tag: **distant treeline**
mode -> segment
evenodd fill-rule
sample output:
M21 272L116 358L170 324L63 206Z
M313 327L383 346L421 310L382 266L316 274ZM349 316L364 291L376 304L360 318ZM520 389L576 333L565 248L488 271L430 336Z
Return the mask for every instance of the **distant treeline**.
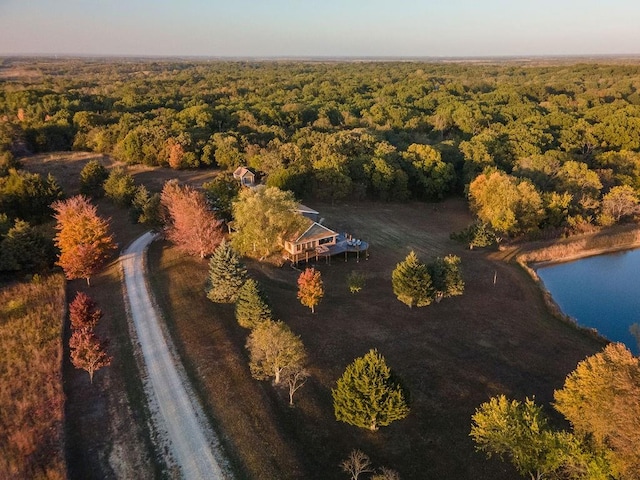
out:
M640 180L640 66L582 64L549 66L395 63L104 61L15 60L23 74L0 79L0 149L14 154L71 149L108 153L125 162L185 168L216 166L229 170L245 164L264 174L267 184L294 191L295 195L333 201L348 198L369 198L395 202L409 199L438 200L452 193L469 193L473 210L500 235L515 235L545 230L580 230L599 223L604 225L634 217ZM6 58L2 67L10 71L13 61ZM630 207L619 212L617 200ZM9 154L3 155L5 165L11 160Z

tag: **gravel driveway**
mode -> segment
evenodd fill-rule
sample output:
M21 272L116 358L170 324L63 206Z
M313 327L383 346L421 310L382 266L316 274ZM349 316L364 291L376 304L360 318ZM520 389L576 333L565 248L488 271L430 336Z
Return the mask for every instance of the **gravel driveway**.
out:
M151 301L145 277L145 256L147 247L155 238L152 232L148 232L132 243L122 255L121 260L129 310L143 357L147 374L147 396L152 410L156 430L165 436L173 462L178 466L183 479L223 479L232 477L221 466L223 462L217 441L207 422L195 398L191 395L180 366L176 366L178 360L173 356L160 326L156 309Z

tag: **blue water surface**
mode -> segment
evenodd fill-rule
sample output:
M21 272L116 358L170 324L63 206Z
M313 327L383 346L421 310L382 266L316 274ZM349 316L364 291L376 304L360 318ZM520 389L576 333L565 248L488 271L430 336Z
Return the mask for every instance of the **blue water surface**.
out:
M545 286L564 313L576 319L580 325L596 329L609 340L621 342L628 346L634 353L638 355L638 343L628 330L633 323L640 323L640 249L591 257L567 263L557 264L539 268L537 272Z

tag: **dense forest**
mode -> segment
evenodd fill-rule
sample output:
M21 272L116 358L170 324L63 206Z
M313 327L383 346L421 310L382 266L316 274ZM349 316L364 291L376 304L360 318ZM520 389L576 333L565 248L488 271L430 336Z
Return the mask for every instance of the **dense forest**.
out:
M623 221L636 212L640 175L640 65L563 65L378 63L284 62L213 62L109 60L71 61L5 59L0 68L0 145L3 173L8 174L14 158L27 153L70 149L106 153L126 162L168 166L177 169L215 166L230 170L245 164L261 173L266 184L293 191L297 196L329 201L368 198L390 201L413 199L433 201L455 193L468 195L477 217L501 236L538 235L542 232L571 233Z
M258 339L249 342L250 369L244 368L244 332L221 329L210 320L234 313L206 300L201 286L216 270L180 257L182 276L168 282L172 249L152 251L159 299L178 299L164 305L176 331L221 343L234 354L225 359L243 399L225 398L226 384L217 377L200 378L233 441L240 471L264 472L262 479L303 471L338 479L350 449L362 443L378 463L393 466L409 477L511 478L512 470L475 454L469 432L473 409L472 436L477 449L500 454L488 433L494 406L517 416L523 408L532 411L533 430L542 432L550 468L563 478L590 462L610 476L606 459L562 430L546 430L546 418L532 400L509 402L502 392L517 398L537 392L547 404L564 374L601 343L562 322L550 322L537 290L506 267L450 241L449 233L475 247L499 241L567 236L638 219L640 208L640 64L550 63L282 62L137 59L0 59L0 271L4 279L31 278L34 285L53 267L56 256L68 279L89 279L107 258L71 275L59 234L53 242L53 217L68 202L86 202L60 177L27 169L30 154L64 151L93 152L111 157L95 156L73 175L80 192L119 209L129 208L130 220L152 227L164 224L167 239L202 259L216 249L223 234L222 221L235 220L231 246L242 246L242 200L256 192L286 197L286 218L298 199L321 201L326 217L374 234L385 252L360 271L324 268L329 301L322 304L320 335L314 309L326 293L318 270L313 295L301 293L306 282L297 280L303 313L292 299L291 270L258 268L254 230L245 254L255 278L252 294L233 286L243 300L265 294L273 299L273 318L284 318L303 339L313 361L307 372L305 352L290 370L310 379L295 408L278 409L278 394L255 386L247 372L260 379ZM385 442L335 425L328 393L356 350L373 352L372 345L380 345L411 388L412 421L385 433ZM154 169L159 179L193 173L175 170L215 169L201 189L169 180L162 189L136 181L124 165L110 160L174 169ZM176 234L178 217L191 215L186 198L198 205L209 242L194 249L192 237ZM269 188L242 191L230 173L240 166L249 166ZM414 298L401 289L406 262L423 274L417 283L428 295ZM188 340L181 353L192 362L210 363L211 345ZM413 252L390 273L408 244L430 254L455 252L426 265ZM255 443L256 439L293 454L268 465ZM432 304L428 322L414 310L389 313L390 297L410 306ZM86 469L76 444L67 453L71 468ZM172 287L189 282L198 299L174 294ZM117 212L118 234L131 230L129 219ZM615 475L636 470L623 454ZM9 301L7 313L21 315L25 305ZM365 211L374 202L393 202L393 208ZM463 293L464 299L440 306L441 298ZM126 359L111 368L136 374ZM508 445L539 447L526 436ZM374 431L379 425L348 420L335 418ZM247 327L241 308L235 311L238 328ZM512 462L516 471L531 475L534 469ZM446 288L435 285L448 275L455 281ZM253 427L236 419L265 427L255 438ZM256 409L256 398L265 399L268 408ZM119 297L120 286L101 287ZM407 415L407 405L401 404L398 419ZM457 267L464 257L465 281ZM77 403L92 403L85 392ZM352 208L335 213L348 200ZM112 321L111 334L122 328ZM268 323L281 331L285 323ZM213 287L207 297L217 302ZM574 418L559 409L574 426Z

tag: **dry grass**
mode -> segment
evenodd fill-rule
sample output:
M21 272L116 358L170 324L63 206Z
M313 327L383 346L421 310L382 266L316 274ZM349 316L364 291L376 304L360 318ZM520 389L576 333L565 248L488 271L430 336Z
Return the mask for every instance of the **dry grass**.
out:
M152 191L160 191L165 182L172 179L177 179L198 187L204 183L212 180L217 174L217 170L173 170L166 168L137 165L128 165L123 162L118 161L107 155L89 152L54 152L35 155L19 159L24 168L34 173L39 173L45 177L50 173L57 179L67 196L72 196L80 192L80 172L88 162L95 159L99 161L108 169L118 166L126 166L128 171L134 178L137 184L143 184Z
M63 434L63 413L64 397L62 389L62 333L65 304L64 297L64 278L60 275L53 275L38 282L18 284L0 290L0 433L0 478L13 479L66 479Z
M578 361L600 349L602 344L550 315L536 286L517 265L491 259L490 252L469 251L448 239L450 231L458 231L471 221L461 199L436 205L359 203L351 205L312 205L327 219L324 224L372 243L370 260L334 258L329 266L321 260L316 267L322 272L326 293L314 316L296 300L297 270L250 262L250 270L268 292L275 315L286 322L303 340L310 354L312 378L298 394L296 407L289 410L284 393L273 389L269 383L250 379L244 347L247 333L235 324L232 309L207 302L203 289L207 271L206 263L183 257L172 248L154 247L149 262L156 294L167 315L180 351L243 477L252 478L277 478L344 479L339 464L355 447L370 455L374 464L398 470L402 478L511 479L516 476L509 466L475 452L469 435L471 416L478 405L499 392L521 400L526 394L546 403ZM373 433L335 422L330 391L348 363L375 346L411 391L411 410L409 417ZM465 294L425 308L408 309L393 296L390 279L392 269L413 248L424 260L451 252L461 257L466 286ZM366 275L366 287L356 295L349 293L346 278L353 270Z
M163 478L163 465L153 443L153 432L149 430L146 400L135 357L136 353L130 341L121 281L121 272L116 252L111 263L99 274L92 278L92 287L88 289L84 280L68 282L68 297L72 299L76 291L83 290L95 300L105 314L97 334L110 340L109 352L114 358L112 365L97 372L92 386L86 372L74 368L69 361L67 347L63 364L66 402L65 415L66 456L70 478L86 479ZM51 173L57 178L66 195L71 196L79 192L79 175L85 164L92 159L98 159L108 168L121 164L107 156L84 152L60 152L37 155L20 159L26 170L44 175ZM215 177L216 171L177 171L133 165L129 170L138 182L158 191L166 179L176 178L196 185ZM119 251L144 232L146 228L130 223L127 210L115 206L106 200L97 201L99 215L111 219L111 225Z
M288 408L271 395L270 388L251 379L244 347L247 331L239 327L234 319L233 306L213 304L205 296L204 285L207 269L206 261L184 255L174 248L163 249L160 243L151 247L149 264L151 283L155 291L156 300L163 311L176 346L201 397L205 399L205 407L221 437L223 443L240 478L271 479L286 479L305 478L295 445L287 442L279 424L272 420L280 415L274 411L287 414Z
M517 255L518 262L525 264L543 262L549 262L568 261L618 250L637 248L640 244L640 228L635 224L619 226L576 237L572 237L544 245L530 245L526 251Z

